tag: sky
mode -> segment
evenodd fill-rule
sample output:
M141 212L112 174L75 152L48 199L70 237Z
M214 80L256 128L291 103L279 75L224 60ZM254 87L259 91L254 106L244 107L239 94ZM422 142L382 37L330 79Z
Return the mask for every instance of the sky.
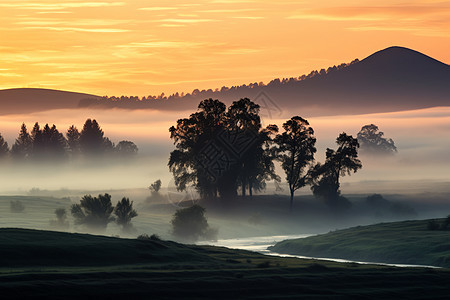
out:
M290 1L230 0L112 1L90 0L48 1L38 0L30 1L0 0L0 89L30 87L58 89L110 96L131 95L140 96L189 92L196 88L205 89L255 82L267 82L276 77L295 77L311 71L350 61L356 58L363 59L374 52L394 45L408 47L426 54L446 63L450 63L450 1L396 1L392 0Z

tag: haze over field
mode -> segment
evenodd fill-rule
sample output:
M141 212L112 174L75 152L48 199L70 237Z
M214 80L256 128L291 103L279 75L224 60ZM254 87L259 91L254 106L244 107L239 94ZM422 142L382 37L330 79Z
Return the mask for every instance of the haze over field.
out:
M26 191L34 187L45 189L58 189L63 188L86 189L144 188L159 177L166 187L172 179L167 166L169 152L174 149L167 130L180 118L189 117L190 111L168 112L145 110L95 110L80 109L78 110L60 110L22 115L14 115L0 116L0 131L11 146L14 142L22 122L26 123L30 130L35 122L54 124L64 133L73 123L80 129L87 118L95 118L110 139L116 143L121 140L131 140L139 146L140 156L136 164L105 167L105 171L94 170L74 172L70 169L45 176L35 176L30 174L30 180L24 180L28 176L20 172L16 173L4 172L0 174L0 191L11 192L19 190ZM343 178L343 182L424 180L429 181L447 182L450 168L449 152L450 144L450 107L437 107L427 109L388 113L342 116L311 117L307 119L316 132L318 151L316 159L323 162L325 149L335 147L335 139L339 133L344 131L355 136L362 126L373 123L379 126L381 131L385 132L385 136L393 139L399 152L393 157L362 157L364 168L350 177ZM288 119L288 115L275 119L263 118L264 125L275 124L279 126ZM344 186L344 192L361 191L356 185L351 188ZM375 186L365 192L382 192L383 188L379 186ZM395 191L407 191L411 188L400 185ZM301 107L296 111L290 111L292 115L301 114ZM310 193L309 188L305 187L300 192ZM279 169L279 174L284 173Z

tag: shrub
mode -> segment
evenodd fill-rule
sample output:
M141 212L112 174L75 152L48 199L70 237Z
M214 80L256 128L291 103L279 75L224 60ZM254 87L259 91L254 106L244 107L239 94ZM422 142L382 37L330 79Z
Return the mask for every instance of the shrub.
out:
M10 203L10 211L14 213L19 213L24 211L25 209L25 207L20 200L11 200Z
M137 212L133 209L133 201L130 202L129 198L128 198L123 197L121 201L119 201L114 209L114 214L117 216L116 221L118 225L122 226L123 231L130 232L132 229L131 219L137 216Z
M69 223L67 220L67 212L65 208L56 208L54 212L56 216L56 220L51 220L50 223L51 226L60 229L66 229L69 227Z
M115 220L111 215L114 209L111 202L111 196L106 193L103 195L99 194L98 197L93 197L90 195L86 195L81 199L80 204L73 204L71 208L71 213L75 219L75 224L83 224L92 229L101 230L105 230L108 223L109 223Z
M196 241L200 238L204 238L210 240L215 238L217 234L217 230L209 228L205 214L205 208L201 207L202 206L196 204L190 207L177 210L173 216L171 223L172 223L172 234L178 238L183 240L192 242Z
M427 224L427 229L430 230L438 230L440 227L436 220L429 220Z

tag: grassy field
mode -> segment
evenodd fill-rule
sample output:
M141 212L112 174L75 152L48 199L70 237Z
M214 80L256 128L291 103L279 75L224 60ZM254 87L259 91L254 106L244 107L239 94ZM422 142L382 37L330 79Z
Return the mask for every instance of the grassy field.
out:
M428 220L416 220L408 221L376 224L376 225L354 227L349 229L339 230L302 239L288 240L277 243L270 250L279 253L328 258L337 258L361 261L390 263L428 265L446 267L450 267L450 230L427 230ZM438 219L437 223L443 223L445 219Z
M168 241L125 239L109 237L23 229L0 229L0 287L2 299L84 299L88 298L107 299L130 297L136 299L294 299L302 298L385 298L434 299L447 296L450 292L450 271L446 269L398 268L367 265L347 264L290 258L270 257L251 252L208 246L183 245Z

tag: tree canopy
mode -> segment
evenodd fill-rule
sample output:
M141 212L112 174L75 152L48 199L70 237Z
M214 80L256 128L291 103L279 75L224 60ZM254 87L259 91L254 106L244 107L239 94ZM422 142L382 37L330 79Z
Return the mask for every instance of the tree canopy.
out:
M292 212L294 192L307 184L308 173L306 168L314 162L314 155L317 150L315 147L316 139L314 136L314 130L309 125L308 121L298 116L294 116L283 124L284 132L276 136L275 140L274 140L277 146L276 150L278 159L281 163L282 167L286 174L286 179L289 186L290 194L290 209Z
M391 138L387 139L382 136L384 136L384 132L379 131L379 127L373 124L363 126L357 135L357 138L360 145L361 151L363 151L372 154L392 154L397 152L397 148L394 143L394 142Z
M324 200L332 209L339 210L349 207L350 203L346 198L340 196L340 177L357 172L357 170L362 168L361 162L358 158L358 152L359 144L357 139L345 133L341 133L336 140L338 147L336 151L327 147L326 154L326 159L324 164L317 163L310 172L311 188L314 195Z
M234 102L227 110L226 105L218 100L208 99L201 101L198 107L198 111L192 114L187 118L178 120L176 125L169 129L171 138L174 142L176 149L171 152L168 165L174 176L176 186L180 190L184 190L188 184L192 184L199 192L204 199L216 198L219 194L222 198L233 198L237 193L237 188L241 186L243 193L247 188L251 194L252 189L264 188L265 180L272 178L277 178L274 171L273 157L269 155L268 143L273 133L277 131L277 127L272 125L262 129L259 113L259 106L248 99L244 98Z

